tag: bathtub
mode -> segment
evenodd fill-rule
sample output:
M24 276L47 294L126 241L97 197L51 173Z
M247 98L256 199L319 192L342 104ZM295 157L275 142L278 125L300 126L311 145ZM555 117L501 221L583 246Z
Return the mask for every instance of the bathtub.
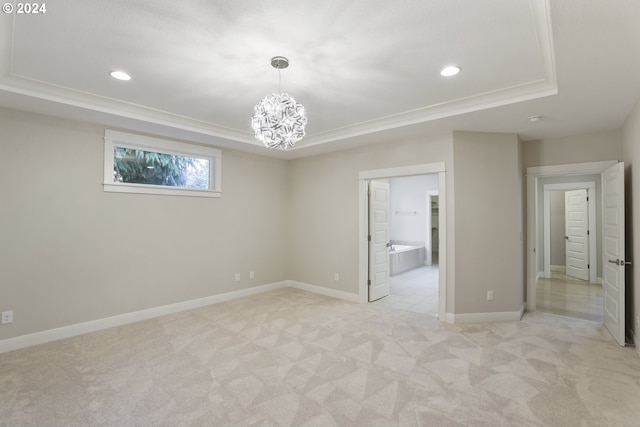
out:
M425 253L425 248L421 246L397 245L393 244L389 249L390 257L390 276L391 276L419 267L424 265Z

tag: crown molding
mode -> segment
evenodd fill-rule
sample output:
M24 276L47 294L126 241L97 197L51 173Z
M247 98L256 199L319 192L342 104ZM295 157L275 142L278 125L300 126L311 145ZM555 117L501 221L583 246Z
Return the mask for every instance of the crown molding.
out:
M552 31L550 13L550 0L530 0L531 15L537 38L539 55L543 75L541 79L446 102L431 105L307 136L302 144L287 150L295 151L332 142L478 111L554 95L558 93ZM45 100L86 110L155 125L160 133L162 126L183 131L214 137L234 143L242 143L246 149L262 147L249 131L244 131L140 105L59 86L17 75L12 73L12 60L13 30L15 15L5 15L0 18L1 27L0 34L0 90L37 99Z

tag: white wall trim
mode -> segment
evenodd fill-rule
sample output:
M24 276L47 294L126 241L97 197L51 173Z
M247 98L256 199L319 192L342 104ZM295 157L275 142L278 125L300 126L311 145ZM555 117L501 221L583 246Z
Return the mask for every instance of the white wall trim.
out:
M543 191L569 191L583 189L596 189L595 181L588 181L586 182L565 183L561 183L543 184Z
M133 323L166 315L198 308L288 287L356 303L362 303L359 295L291 280L283 281L196 299L181 302L95 320L6 339L0 341L0 354L33 346ZM524 313L524 303L518 312L472 313L458 314L446 313L444 317L446 323L454 324L520 321ZM640 347L634 335L637 351Z
M359 179L362 180L399 177L434 174L446 171L444 162L438 162L434 163L413 165L402 167L389 168L363 171L359 171Z
M447 323L461 324L472 323L487 323L496 322L519 321L522 319L524 312L525 306L524 302L521 306L519 311L509 312L497 312L475 313L465 313L459 314L447 313Z
M0 341L0 354L23 348L98 331L179 312L185 311L244 297L254 295L289 286L288 281L282 281L225 293L142 310L71 325L1 340Z
M287 286L292 288L306 291L326 296L348 301L356 303L360 303L362 302L359 295L355 294L323 287L295 281L291 280L287 280Z
M526 174L528 176L542 177L549 176L581 175L600 174L605 170L619 162L616 160L610 160L608 161L588 162L584 163L556 165L532 167L528 167Z
M550 195L549 191L544 191L543 196L543 244L544 249L543 252L543 269L545 278L550 278L550 272L549 268L550 264L550 236L549 238L550 230Z
M357 303L361 302L358 295L290 280L285 280L268 284L171 304L80 323L29 334L6 339L0 341L0 354L11 351L59 340L150 319L166 315L198 308L288 287Z
M631 332L631 333L634 344L634 348L638 356L639 358L640 356L640 339L633 333L633 329Z

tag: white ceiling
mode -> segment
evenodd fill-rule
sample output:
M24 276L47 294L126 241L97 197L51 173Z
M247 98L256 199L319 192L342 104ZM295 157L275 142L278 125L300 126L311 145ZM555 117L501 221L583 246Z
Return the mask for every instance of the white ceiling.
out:
M294 158L374 142L453 130L519 133L524 140L564 136L620 128L640 94L640 0L326 0L322 1L282 0L209 1L203 0L58 0L47 4L46 13L35 15L1 14L0 19L0 106L82 120L113 127L288 158ZM282 88L304 106L309 120L306 137L288 152L265 150L254 139L249 125L254 105L269 92L278 91L278 72L270 66L270 58L279 55L288 57L292 65L282 72ZM450 63L462 66L462 73L449 79L439 75L439 70ZM115 81L107 74L113 69L125 69L133 78L128 82ZM542 114L543 120L532 124L527 117Z

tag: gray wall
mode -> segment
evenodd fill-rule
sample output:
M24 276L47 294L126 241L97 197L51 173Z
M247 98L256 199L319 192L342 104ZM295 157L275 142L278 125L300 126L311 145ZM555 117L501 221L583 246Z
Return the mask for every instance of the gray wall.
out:
M289 231L289 275L292 280L355 294L358 293L359 251L359 187L358 176L360 171L439 162L446 162L448 213L453 211L453 166L451 133L410 140L396 141L298 159L291 161L289 166L289 201L291 224ZM453 260L453 240L448 241L448 261ZM447 278L453 277L453 262L447 262ZM453 237L453 218L451 216L449 238ZM333 280L334 273L340 273L340 283Z
M358 293L358 171L444 161L446 165L447 231L447 312L458 314L488 312L513 312L519 310L523 301L521 224L522 220L522 173L519 161L520 143L516 135L455 132L450 136L431 136L420 140L400 141L294 160L290 168L291 240L289 273L293 280L352 293ZM495 301L486 301L486 290L494 290ZM344 281L333 282L333 272L339 272Z
M519 310L522 300L522 164L529 166L615 159L622 156L622 131L520 143L516 135L458 132L390 142L289 161L285 161L223 149L223 198L214 199L106 193L102 191L103 127L3 109L0 113L0 261L0 310L14 310L15 323L0 327L0 339L288 279L353 293L358 292L358 171L437 162L446 163L447 207L447 312L457 314ZM638 106L624 126L624 150L632 196L640 186L630 172L634 161L640 163L640 114ZM638 292L631 298L633 311L639 312ZM495 301L486 302L486 290L494 290ZM636 218L640 209L630 205L630 217ZM232 279L236 271L243 275L239 284ZM257 279L247 280L249 270L255 270ZM335 271L341 274L340 282L333 281Z
M552 266L566 266L566 248L564 236L565 234L565 191L549 191L550 217L550 262Z
M618 159L622 159L622 133L620 129L603 132L571 136L567 137L527 141L523 143L523 167L558 165Z
M104 128L0 108L0 310L14 310L14 323L0 326L0 339L16 336L287 279L286 227L288 219L286 161L223 149L222 181L223 197L219 199L110 193L102 192ZM255 270L256 278L248 281L249 270ZM235 272L241 273L241 282L234 282Z
M625 163L626 215L626 259L632 261L632 265L625 268L626 274L626 308L627 326L632 332L636 339L636 350L637 352L640 336L640 330L636 323L636 316L640 315L640 271L638 255L640 255L640 220L640 99L625 122L623 129L623 159Z
M455 256L456 264L455 289L455 313L517 312L524 301L522 275L523 264L522 217L523 196L522 171L519 162L520 141L515 134L491 134L454 132L455 194ZM494 290L494 301L487 301L486 294L488 290Z

